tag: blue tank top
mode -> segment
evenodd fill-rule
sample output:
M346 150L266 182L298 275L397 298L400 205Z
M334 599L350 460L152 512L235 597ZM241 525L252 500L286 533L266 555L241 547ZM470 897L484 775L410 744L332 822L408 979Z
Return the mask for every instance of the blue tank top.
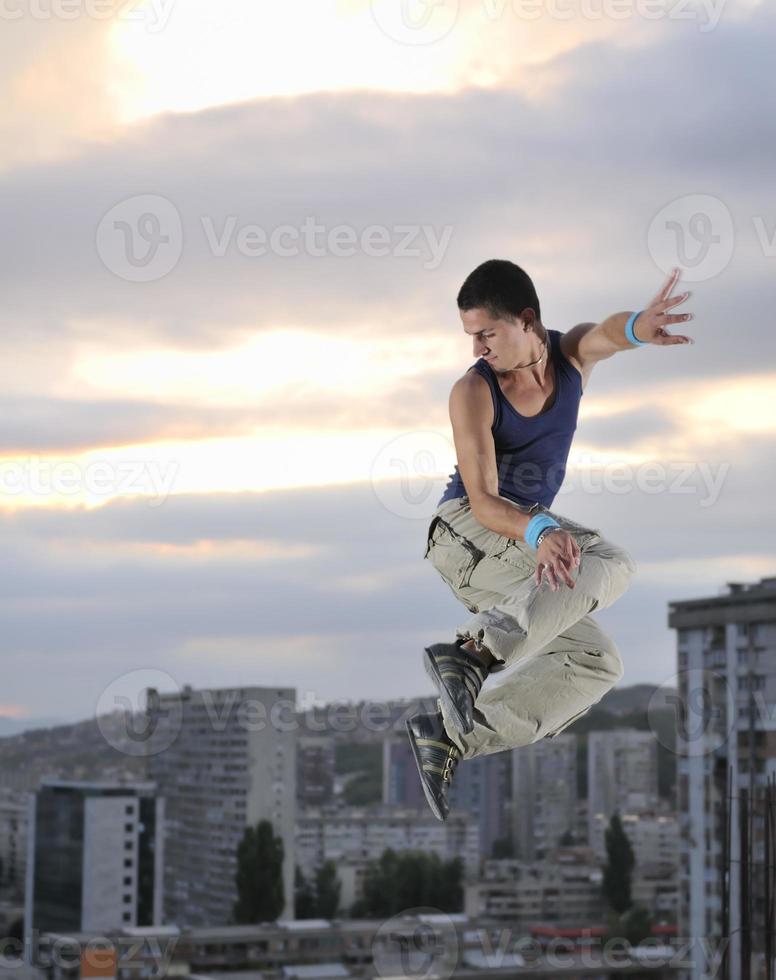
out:
M549 509L564 480L567 460L577 423L579 406L582 395L582 380L579 371L565 358L560 349L561 332L548 329L556 381L555 397L551 407L537 416L527 417L517 413L499 387L495 371L484 358L478 359L472 367L485 378L490 387L494 406L493 434L498 472L499 495L525 506L533 506L537 501ZM437 507L447 500L466 495L457 463Z

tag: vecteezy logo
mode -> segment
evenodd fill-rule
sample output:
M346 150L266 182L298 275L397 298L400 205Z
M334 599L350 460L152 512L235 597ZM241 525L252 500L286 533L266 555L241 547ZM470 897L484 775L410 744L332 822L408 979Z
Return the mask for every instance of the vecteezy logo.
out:
M647 710L649 726L660 744L672 751L688 757L700 757L712 754L726 743L736 726L736 706L725 676L707 668L687 668L666 679L651 695Z
M156 195L139 195L128 198L112 207L101 219L96 232L96 247L103 264L119 278L133 282L146 282L160 279L176 266L182 253L183 238L181 217L175 205L166 198Z
M128 672L114 679L101 693L95 709L97 724L105 740L120 753L134 757L147 757L160 753L173 744L181 729L182 721L182 705L179 697L160 699L159 688L176 695L180 688L172 676L161 670L148 668Z
M659 268L667 274L674 266L681 266L683 280L696 282L712 278L726 268L733 255L735 236L732 216L724 202L712 195L684 195L664 206L652 219L647 234L647 244L650 254Z
M431 517L448 479L443 468L454 455L454 448L446 437L434 431L419 430L401 434L384 445L374 457L370 470L370 477L375 494L386 510L397 516L415 519L426 519Z
M444 38L454 28L459 12L460 0L369 0L373 18L380 29L390 38L402 44L411 45L431 44Z
M375 933L372 946L373 962L377 975L384 977L402 977L414 980L447 980L458 966L460 955L459 942L455 926L450 917L438 909L427 907L417 907L405 910L385 921Z

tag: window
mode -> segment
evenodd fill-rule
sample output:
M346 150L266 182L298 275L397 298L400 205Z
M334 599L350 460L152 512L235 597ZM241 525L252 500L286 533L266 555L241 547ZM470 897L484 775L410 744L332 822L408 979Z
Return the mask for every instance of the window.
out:
M131 868L133 865L133 861L130 859L125 859L124 862L124 867L127 868Z
M126 824L125 825L125 833L133 833L134 831L134 825L130 823Z
M132 884L132 876L128 876L123 878L123 885L126 886L131 886Z

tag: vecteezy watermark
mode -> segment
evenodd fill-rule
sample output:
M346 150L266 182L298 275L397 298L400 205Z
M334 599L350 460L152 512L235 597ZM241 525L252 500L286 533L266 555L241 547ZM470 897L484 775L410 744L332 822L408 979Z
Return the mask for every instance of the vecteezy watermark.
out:
M699 506L706 508L714 505L718 500L731 465L727 460L716 464L698 460L675 460L665 463L654 460L636 464L612 462L602 463L584 453L576 457L574 467L562 475L561 468L551 466L544 476L550 486L560 496L573 493L623 495L636 492L652 495L666 494L699 495ZM519 476L532 481L535 488L540 473L534 464L528 464Z
M202 215L200 221L206 250L215 258L225 258L230 252L246 258L255 259L270 255L282 258L303 256L345 258L361 255L371 258L422 259L423 269L434 270L439 267L449 246L454 226L446 225L439 229L429 224L368 225L360 228L348 224L324 225L310 214L298 225L287 223L266 227L253 223L239 225L237 215L226 215L219 227L211 215ZM119 278L133 282L147 282L161 279L176 267L184 251L183 221L175 204L163 196L146 194L127 198L110 208L99 222L95 237L96 250L105 267Z
M450 440L433 430L420 430L404 433L387 442L374 457L370 469L370 479L374 493L388 512L404 518L417 519L430 519L444 488L447 478L440 475L440 462L455 452Z
M181 216L174 204L160 195L145 194L129 197L113 206L100 220L95 235L97 253L105 266L119 278L133 282L145 282L158 280L174 269L183 252L183 230Z
M636 17L650 21L661 20L698 21L700 32L705 33L715 28L719 22L726 0L481 0L481 5L487 20L494 21L510 14L522 20L532 21L544 17L554 20L567 21L572 19L592 21L608 20L619 21Z
M736 728L736 705L725 675L707 667L683 669L667 678L652 693L647 710L648 722L653 733L662 746L685 757L700 757L712 754L726 743ZM667 712L673 711L673 724L667 727L661 723Z
M370 0L371 13L375 23L388 38L399 43L412 46L427 45L441 40L451 32L457 21L460 10L460 0Z
M665 205L651 220L647 233L647 245L651 256L660 269L665 272L678 265L682 267L682 275L685 280L695 282L709 279L724 271L730 262L734 251L735 235L732 215L724 202L711 195L692 194L679 197Z
M166 26L176 0L0 0L0 21L17 21L23 19L39 21L71 21L82 18L94 20L112 20L144 25L148 33L158 33Z
M564 22L571 20L599 21L604 20L619 21L636 17L647 20L697 21L699 32L705 33L714 29L720 21L726 0L480 0L466 4L467 26L473 30L509 16L529 22L542 18ZM447 37L460 20L461 0L370 0L373 21L386 37L400 44L412 46L433 44Z
M535 970L608 972L625 969L635 964L657 968L665 967L676 970L702 966L707 968L706 976L714 977L730 938L714 940L704 936L672 937L670 943L653 938L634 946L623 936L615 934L577 939L558 936L539 938L517 932L508 926L499 927L471 922L458 934L452 916L438 909L423 907L407 909L386 920L375 933L372 945L373 962L378 976L405 978L439 978L446 980L462 962L480 969L519 969L527 966Z
M183 721L183 709L179 685L171 675L155 668L135 669L117 677L102 691L95 707L95 715L99 729L108 744L123 754L135 757L146 757L158 754L172 745L180 732ZM169 692L168 696L159 695L159 687Z
M224 257L233 242L239 254L248 257L260 257L269 253L282 257L295 257L301 254L313 257L329 256L347 258L360 254L370 257L419 258L424 254L417 242L422 241L426 246L430 260L423 263L424 269L437 269L449 245L453 230L451 225L444 225L439 235L433 225L402 224L387 226L373 224L358 230L349 224L339 224L330 228L317 222L314 216L306 216L301 225L283 224L275 226L268 232L262 226L253 224L245 225L237 231L237 217L230 214L220 232L216 232L212 219L207 216L201 219L211 253L217 257Z
M122 494L135 494L149 497L149 506L158 506L169 496L180 465L172 460L164 467L154 460L94 460L83 462L72 460L50 461L35 454L23 461L11 460L0 463L0 496L70 496L111 497Z
M593 454L577 454L571 466L558 462L546 467L534 462L520 460L519 454L502 453L495 462L500 486L509 483L527 501L533 502L546 486L558 498L570 494L613 495L620 496L632 493L698 495L700 507L707 508L717 503L731 466L727 460L715 464L700 460L647 461L642 463L603 462ZM433 513L450 477L455 475L454 448L449 439L432 430L415 430L396 436L382 446L373 458L370 473L373 491L386 510L400 517L414 519L428 519ZM485 473L491 466L490 457L482 456L479 463Z
M676 266L681 266L683 279L696 282L712 278L726 269L731 260L739 237L734 226L734 219L726 203L719 198L709 194L692 194L679 197L664 205L651 220L647 232L647 247L657 266L665 273ZM765 259L776 258L776 225L770 230L765 214L745 215L738 223L751 220L756 244Z
M118 752L136 757L156 755L172 745L180 733L186 720L184 701L196 718L197 730L220 735L229 730L244 732L262 732L269 729L282 733L296 732L308 735L330 735L359 733L404 735L406 720L419 710L431 710L433 698L396 702L367 700L356 702L341 700L321 702L312 689L299 692L299 700L276 693L263 698L247 695L238 688L183 690L174 678L156 667L129 671L115 678L100 694L95 709L98 726L105 740Z
M377 974L382 977L402 977L415 980L426 978L437 980L447 980L458 966L460 958L460 944L454 921L445 913L433 907L416 907L405 910L382 923L375 933L372 942L373 963Z
M24 947L27 947L27 960L43 971L53 970L57 974L80 968L82 964L99 976L109 976L111 968L118 971L136 971L144 977L166 977L180 937L164 935L125 936L117 935L107 936L96 933L85 941L74 936L52 934L33 927L26 935L24 942L12 937L0 937L0 965L5 969L23 967L25 962Z

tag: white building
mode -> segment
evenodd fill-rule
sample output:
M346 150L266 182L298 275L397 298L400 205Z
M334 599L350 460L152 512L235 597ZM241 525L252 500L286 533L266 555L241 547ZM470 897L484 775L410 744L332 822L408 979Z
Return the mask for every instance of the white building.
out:
M153 926L161 924L163 893L163 849L161 829L164 817L164 803L156 798L154 783L86 782L44 778L37 793L29 795L27 874L25 894L25 935L56 930L103 930L141 925Z
M583 848L559 849L556 861L525 862L507 859L486 861L482 879L465 887L465 913L471 916L504 921L521 926L540 921L572 926L598 924L605 920L605 902L601 895L602 873L589 849Z
M412 850L437 854L444 862L460 856L467 877L474 877L479 871L479 829L476 817L465 811L451 812L446 821L440 822L426 809L380 806L365 808L308 808L297 818L296 861L308 881L325 860L334 860L339 866L346 862L355 868L364 868L369 861L377 860L388 847L398 852ZM359 878L363 876L363 870L353 870L353 895L358 896ZM345 881L343 877L342 903L345 907Z
M524 746L512 752L512 837L515 857L524 861L533 861L544 857L557 847L564 834L575 830L577 793L577 736L572 734L562 734L553 739L545 739Z
M175 925L214 926L230 923L236 898L237 850L247 827L253 827L266 818L283 843L284 918L294 918L294 831L296 812L296 741L298 724L295 718L295 689L255 687L193 690L188 684L178 693L162 694L149 690L149 724L154 732L148 743L148 770L166 801L164 922Z
M659 807L657 764L657 741L653 732L619 728L606 731L596 731L588 733L588 843L593 846L596 836L597 826L601 818L607 823L614 814L650 812Z
M678 781L681 824L680 935L703 937L730 936L728 953L734 976L741 971L742 930L747 927L742 912L742 891L748 880L750 892L749 919L752 927L751 944L754 953L762 953L765 860L763 786L776 775L776 576L750 585L729 582L726 595L669 603L669 625L678 631L679 704L684 708L678 726ZM728 914L723 922L722 864L729 865ZM741 835L744 828L752 829L753 861L741 848ZM747 805L753 812L753 820L742 820ZM700 978L701 966L690 976Z

